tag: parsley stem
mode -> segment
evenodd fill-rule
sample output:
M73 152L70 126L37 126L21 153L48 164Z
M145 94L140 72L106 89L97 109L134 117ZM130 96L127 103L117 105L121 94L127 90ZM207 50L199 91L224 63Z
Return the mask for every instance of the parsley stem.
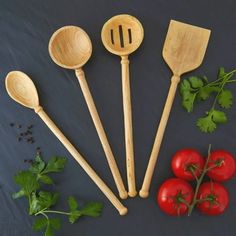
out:
M60 211L46 210L42 212L45 213L51 213L58 214L67 215L71 215L71 213Z

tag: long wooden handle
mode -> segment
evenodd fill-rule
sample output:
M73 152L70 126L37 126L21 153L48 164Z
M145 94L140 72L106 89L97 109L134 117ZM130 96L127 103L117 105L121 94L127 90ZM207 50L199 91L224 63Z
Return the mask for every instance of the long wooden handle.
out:
M142 187L139 193L140 197L144 198L148 197L149 193L150 186L154 171L158 156L161 145L165 130L168 120L171 109L174 99L178 84L180 80L179 76L174 75L171 80L171 84L167 98L165 105L159 125L156 135L150 158L149 161L146 171Z
M125 135L126 157L127 174L128 186L128 196L133 197L137 195L135 179L135 171L134 156L133 139L132 118L131 97L130 85L129 70L129 63L128 56L122 56L121 62L122 72L122 86L123 100L124 122Z
M76 149L64 135L49 117L44 111L42 107L36 107L35 111L45 123L54 134L61 142L69 152L75 159L90 177L110 201L119 212L121 216L126 214L128 210L127 209L119 200L103 181L96 173L92 168L80 154Z
M81 88L86 102L91 116L93 121L99 137L104 151L111 171L120 196L122 199L126 199L128 195L126 190L119 170L114 156L110 146L104 129L99 116L94 102L89 88L83 71L82 69L78 69L77 71L76 69L76 75L78 79Z

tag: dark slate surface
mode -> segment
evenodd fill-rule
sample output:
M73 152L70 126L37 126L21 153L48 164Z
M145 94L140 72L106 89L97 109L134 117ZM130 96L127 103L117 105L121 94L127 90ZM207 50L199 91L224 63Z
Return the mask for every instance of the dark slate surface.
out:
M176 97L161 150L158 165L153 179L150 198L143 200L138 197L124 202L129 208L129 215L121 218L113 207L77 164L34 112L17 104L7 96L3 80L10 70L21 70L29 74L35 83L39 92L41 103L53 119L113 190L116 191L104 154L81 92L73 72L58 67L50 59L47 48L49 38L54 31L63 25L77 25L85 29L90 36L93 43L93 56L84 68L90 88L116 157L125 180L125 159L120 70L119 58L107 52L101 43L100 34L103 23L113 15L127 13L136 16L143 24L145 31L145 40L136 53L130 57L130 66L132 90L134 138L136 163L137 184L140 188L158 123L169 86L171 73L161 57L162 48L170 18L212 29L210 42L203 65L194 74L207 74L211 79L215 76L217 68L222 65L229 69L235 68L236 48L235 38L236 34L235 26L236 18L235 10L236 4L233 0L218 1L200 0L196 1L182 0L111 1L107 0L76 0L26 1L0 0L0 109L0 201L1 205L0 216L0 236L36 235L31 230L32 219L27 215L26 208L27 204L24 200L12 201L11 194L18 189L12 179L13 174L25 167L24 158L33 158L36 146L41 146L46 160L54 154L67 156L69 160L64 174L55 176L57 184L54 189L63 193L58 208L66 208L65 200L67 195L72 194L82 201L87 200L98 200L104 202L105 207L102 217L95 219L84 219L72 226L63 218L63 227L58 236L73 235L94 236L158 235L165 236L179 235L188 236L235 236L236 193L234 180L226 184L229 189L231 200L230 207L224 215L217 217L207 217L195 212L192 217L175 218L167 216L160 211L155 201L156 190L163 180L171 176L170 167L171 155L177 150L184 147L194 147L206 154L208 143L212 143L214 148L224 148L235 154L236 127L235 123L236 111L235 107L229 113L229 122L211 135L201 134L194 125L195 120L208 108L207 104L199 107L192 116L182 110L179 96ZM9 122L18 122L25 125L33 123L36 144L19 143L15 140L17 131L9 126ZM236 87L231 87L236 94Z

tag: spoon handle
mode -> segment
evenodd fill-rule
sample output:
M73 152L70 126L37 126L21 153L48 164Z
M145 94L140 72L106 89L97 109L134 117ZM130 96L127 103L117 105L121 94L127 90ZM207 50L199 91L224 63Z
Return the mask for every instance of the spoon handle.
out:
M130 88L129 67L129 63L128 56L122 56L121 62L122 72L122 86L123 100L124 122L125 135L126 157L127 174L128 184L128 194L131 198L132 197L136 196L137 192L136 190L135 175L134 153L133 142L133 137L132 118L131 97Z
M162 115L156 135L154 143L149 161L146 171L142 187L139 193L140 197L144 198L148 197L149 193L150 186L153 175L157 160L161 145L165 130L167 124L171 109L174 99L178 84L180 80L180 77L176 75L173 75L171 80L171 84Z
M104 129L99 116L94 102L89 88L83 71L82 69L77 69L76 71L76 75L78 79L81 88L88 107L90 113L96 129L102 145L104 151L111 171L116 185L120 196L122 199L126 199L128 195L126 190L125 189L123 181L119 170L114 156L110 146Z
M42 107L36 107L35 111L45 123L54 134L61 142L69 152L75 159L85 171L104 194L110 201L119 212L121 216L126 214L128 210L127 209L119 200L109 188L86 161L80 154L76 149L64 135L60 130L54 123L50 118L44 111Z

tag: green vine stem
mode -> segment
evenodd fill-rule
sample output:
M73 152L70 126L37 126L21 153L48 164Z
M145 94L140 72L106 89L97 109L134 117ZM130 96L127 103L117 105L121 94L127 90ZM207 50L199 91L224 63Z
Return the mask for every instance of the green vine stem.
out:
M199 202L199 200L197 198L200 186L207 172L212 169L221 165L222 164L222 160L217 162L213 165L210 167L208 167L209 162L210 158L211 150L211 143L208 148L208 153L206 161L203 169L201 174L199 178L195 175L195 173L193 169L190 169L191 173L193 174L196 180L196 186L194 195L192 203L189 205L188 206L188 216L190 216L194 208ZM208 201L211 199L206 198L205 199L201 199L201 201Z

